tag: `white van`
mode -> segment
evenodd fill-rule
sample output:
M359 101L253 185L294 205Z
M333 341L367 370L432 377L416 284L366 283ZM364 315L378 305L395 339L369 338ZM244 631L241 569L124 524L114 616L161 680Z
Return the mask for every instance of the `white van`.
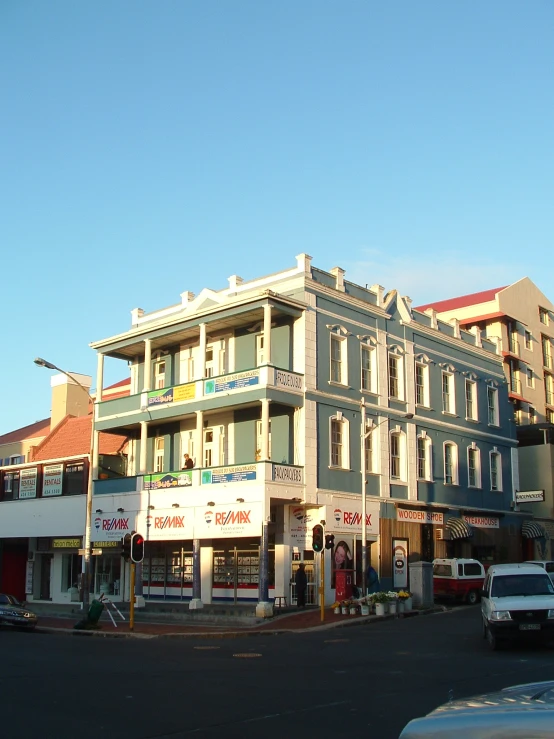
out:
M540 560L532 560L526 562L528 563L537 565L541 567L549 574L550 578L554 584L554 561Z
M484 582L481 600L481 608L483 627L483 637L487 639L492 650L498 649L500 643L522 637L533 637L545 640L554 638L554 586L545 570L540 569L534 564L521 563L517 564L494 565L489 568Z

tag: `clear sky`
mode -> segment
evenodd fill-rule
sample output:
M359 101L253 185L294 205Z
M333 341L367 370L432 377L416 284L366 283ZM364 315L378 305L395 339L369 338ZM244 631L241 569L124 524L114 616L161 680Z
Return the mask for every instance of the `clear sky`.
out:
M0 434L50 416L50 372L32 364L37 354L67 370L96 376L96 358L88 343L130 329L130 311L137 306L149 311L179 302L180 292L223 288L232 273L248 279L293 266L297 253L308 252L318 268L344 267L350 280L399 289L417 304L506 284L527 275L552 299L554 179L554 3L550 0L396 0L163 0L4 0L0 1L1 167L2 320L4 327ZM127 375L126 364L109 362L106 380L113 383Z

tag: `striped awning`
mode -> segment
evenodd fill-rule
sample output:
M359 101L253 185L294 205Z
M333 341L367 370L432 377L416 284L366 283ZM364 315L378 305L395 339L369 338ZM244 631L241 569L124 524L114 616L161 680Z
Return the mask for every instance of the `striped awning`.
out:
M470 524L467 523L463 518L451 517L446 521L446 529L450 536L450 539L457 540L471 538L473 535L473 530Z
M534 539L544 537L546 537L546 533L543 527L538 523L534 521L528 520L523 522L521 532L523 537L530 539Z

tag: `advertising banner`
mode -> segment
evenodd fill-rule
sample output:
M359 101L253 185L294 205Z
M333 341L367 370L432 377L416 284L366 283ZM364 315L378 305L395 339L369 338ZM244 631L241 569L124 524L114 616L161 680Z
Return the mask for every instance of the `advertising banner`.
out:
M163 473L147 475L144 478L144 490L153 490L192 486L192 472L189 470L184 470L173 473Z
M20 484L19 497L20 499L29 498L36 498L37 494L37 482L38 468L26 468L20 470Z
M409 544L408 539L393 539L392 565L393 575L393 588L400 589L408 587L408 566Z
M47 497L58 496L62 494L63 464L56 464L52 465L47 465L43 467L42 497Z
M428 510L423 510L405 509L397 508L397 520L422 524L428 524L443 525L444 519L443 513L436 512Z
M247 536L260 537L262 525L262 507L260 502L246 503L200 507L195 508L194 538L237 538Z
M194 537L194 508L172 508L166 509L155 509L140 512L137 521L137 529L145 536L146 540L192 540Z
M362 526L362 517L361 513L362 505L362 500L347 500L338 498L333 498L333 505L326 505L326 512L325 516L327 532L340 533L360 534ZM380 505L378 502L368 501L366 507L366 535L377 536L379 533L379 515Z
M112 541L122 539L126 534L136 530L136 511L131 511L122 513L117 512L113 513L108 512L100 514L93 514L91 537L91 541L95 542L100 540Z
M201 477L201 485L251 481L256 480L256 464L250 465L241 465L216 468L212 470L202 470Z
M499 518L492 516L486 516L464 515L463 517L466 522L472 526L479 528L494 529L499 529Z
M318 508L306 508L302 506L294 506L289 509L289 523L290 541L291 545L296 547L301 550L311 549L312 545L312 532L313 526L319 523L323 516Z
M204 385L204 393L207 395L222 392L228 392L243 389L247 387L257 385L259 382L260 371L256 369L227 375L217 378L209 380L205 380Z
M148 406L161 405L171 404L174 400L174 387L165 388L153 391L149 391L147 395L148 399Z

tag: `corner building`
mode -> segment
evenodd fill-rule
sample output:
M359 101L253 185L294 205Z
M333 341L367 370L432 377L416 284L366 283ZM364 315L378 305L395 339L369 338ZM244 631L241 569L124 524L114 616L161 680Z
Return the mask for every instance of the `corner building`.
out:
M311 266L311 257L301 253L292 268L247 282L234 274L225 289L182 293L180 303L149 313L134 309L130 331L91 344L98 354L97 388L102 388L104 357L118 358L131 365L130 396L104 400L100 392L95 407L95 432L117 433L129 439L128 473L124 478L95 481L92 541L118 540L133 529L145 534L147 547L139 582L145 599L187 599L193 608L217 601L258 603L259 613L269 613L275 596L295 603L294 574L300 562L305 562L308 579L308 602L316 603L322 556L312 551L312 527L324 520L326 533L335 535L335 550L325 552L325 599L329 604L335 597L335 567L348 567L355 583L361 583L362 493L366 495L366 534L369 560L378 569L384 585L392 586L392 551L397 538L407 543L409 561L453 554L503 561L515 558L521 537L521 516L511 510L517 485L516 444L500 354L478 331L465 332L457 324L438 321L434 312L414 312L409 299L375 285L366 289L347 281L341 268L324 271ZM185 452L195 465L183 470Z

